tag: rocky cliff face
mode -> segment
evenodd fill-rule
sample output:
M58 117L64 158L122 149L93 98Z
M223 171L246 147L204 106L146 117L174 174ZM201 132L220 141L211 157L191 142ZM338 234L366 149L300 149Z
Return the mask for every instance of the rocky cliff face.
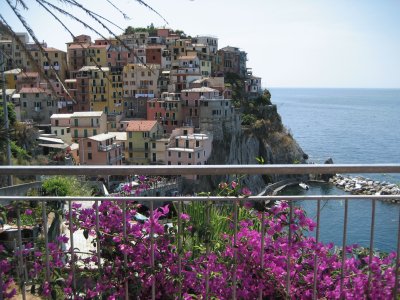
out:
M302 149L284 127L275 105L266 105L259 108L259 118L255 123L249 126L241 126L240 118L234 122L224 122L212 125L218 127L217 131L223 134L214 135L213 146L213 150L208 162L211 164L231 165L236 164L257 164L257 158L263 158L265 164L285 164L300 163L304 162L306 156ZM268 183L283 179L282 177L274 176L247 176L242 179L243 184L251 189L254 195L263 190ZM212 176L212 177L202 178L194 189L204 191L214 189L221 181L230 180L234 178Z

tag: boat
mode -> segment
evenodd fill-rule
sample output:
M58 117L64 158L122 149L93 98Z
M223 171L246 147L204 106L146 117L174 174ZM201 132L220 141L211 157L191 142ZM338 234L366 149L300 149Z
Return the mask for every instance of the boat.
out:
M307 190L309 189L309 187L306 183L302 182L298 184L300 185L299 186L304 189Z

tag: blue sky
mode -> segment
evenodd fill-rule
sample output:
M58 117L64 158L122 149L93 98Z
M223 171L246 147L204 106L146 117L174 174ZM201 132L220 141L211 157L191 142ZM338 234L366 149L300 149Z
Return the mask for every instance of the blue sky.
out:
M248 67L252 68L254 74L263 78L263 87L351 87L374 88L400 88L400 8L400 0L384 0L380 1L360 0L349 1L345 0L232 0L228 1L216 0L146 0L154 8L167 20L169 24L148 9L133 0L115 0L119 8L132 18L127 21L111 6L105 0L86 0L87 6L109 18L123 28L129 25L136 27L149 25L164 26L174 29L182 29L187 33L194 36L207 34L219 37L219 48L228 45L240 47L248 53ZM31 6L29 12L23 12L40 39L57 48L65 50L65 42L72 39L68 33L32 1L25 1ZM3 0L1 13L16 31L25 31ZM64 19L75 35L85 33L97 38L96 34L71 21ZM114 28L115 33L120 33L121 29ZM79 14L81 18L87 20L87 16ZM73 11L70 7L65 6L69 11Z

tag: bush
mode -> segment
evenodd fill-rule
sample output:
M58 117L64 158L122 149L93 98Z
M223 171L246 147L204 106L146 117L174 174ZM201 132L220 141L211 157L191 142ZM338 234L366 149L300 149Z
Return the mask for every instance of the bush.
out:
M316 266L317 298L332 299L348 298L355 299L386 299L391 297L395 283L394 267L395 263L395 253L385 257L373 256L371 262L365 252L354 246L345 248L345 268L341 271L342 251L335 252L332 244L318 243L306 234L315 228L315 223L305 216L303 209L292 207L292 218L289 217L290 206L284 202L260 212L251 208L244 197L250 193L235 181L219 185L218 196L235 196L233 204L223 207L215 205L212 212L210 202L200 205L194 203L183 207L167 227L165 219L168 218L170 207L166 206L154 211L153 215L143 222L135 221L138 205L131 202L126 202L126 210L122 210L123 201L103 201L99 206L99 231L96 225L96 207L82 208L77 202L73 206L71 223L74 231L83 230L84 236L91 239L94 244L100 243L101 269L99 270L98 253L82 254L75 253L74 262L61 248L69 239L64 236L58 237L58 243L49 243L51 276L51 281L43 283L45 268L45 257L42 251L36 251L29 273L34 278L40 278L44 297L57 290L60 282L66 295L72 295L72 277L69 271L72 263L77 270L77 293L83 299L99 297L119 298L125 296L125 287L127 283L131 298L149 299L154 283L157 299L174 299L179 296L180 284L184 299L205 299L207 284L209 288L207 296L212 299L232 299L235 285L237 299L257 299L260 291L264 299L280 299L284 298L311 299ZM288 263L290 267L290 291L286 290ZM185 262L181 274L177 263L180 258ZM8 273L2 273L6 280L11 280ZM368 279L371 275L371 285L368 290ZM205 222L206 216L210 216L210 222ZM264 246L260 243L264 233ZM152 249L154 249L154 262L152 258ZM340 295L340 285L344 289Z

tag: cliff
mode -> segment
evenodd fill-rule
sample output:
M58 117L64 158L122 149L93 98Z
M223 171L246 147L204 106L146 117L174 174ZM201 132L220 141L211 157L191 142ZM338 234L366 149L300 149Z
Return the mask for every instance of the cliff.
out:
M281 118L277 111L276 105L268 104L263 105L253 105L252 109L242 107L234 120L225 120L217 124L208 125L208 130L212 126L214 137L212 154L208 161L209 164L220 164L224 165L239 164L257 164L261 157L265 164L282 164L303 163L307 157L301 148L282 124ZM241 178L243 184L252 190L253 194L261 192L268 183L274 182L287 178L276 175L274 176L248 176ZM232 180L233 178L214 176L207 176L199 181L193 188L198 191L206 191L213 190L221 181ZM245 121L246 117L253 121L249 124Z

